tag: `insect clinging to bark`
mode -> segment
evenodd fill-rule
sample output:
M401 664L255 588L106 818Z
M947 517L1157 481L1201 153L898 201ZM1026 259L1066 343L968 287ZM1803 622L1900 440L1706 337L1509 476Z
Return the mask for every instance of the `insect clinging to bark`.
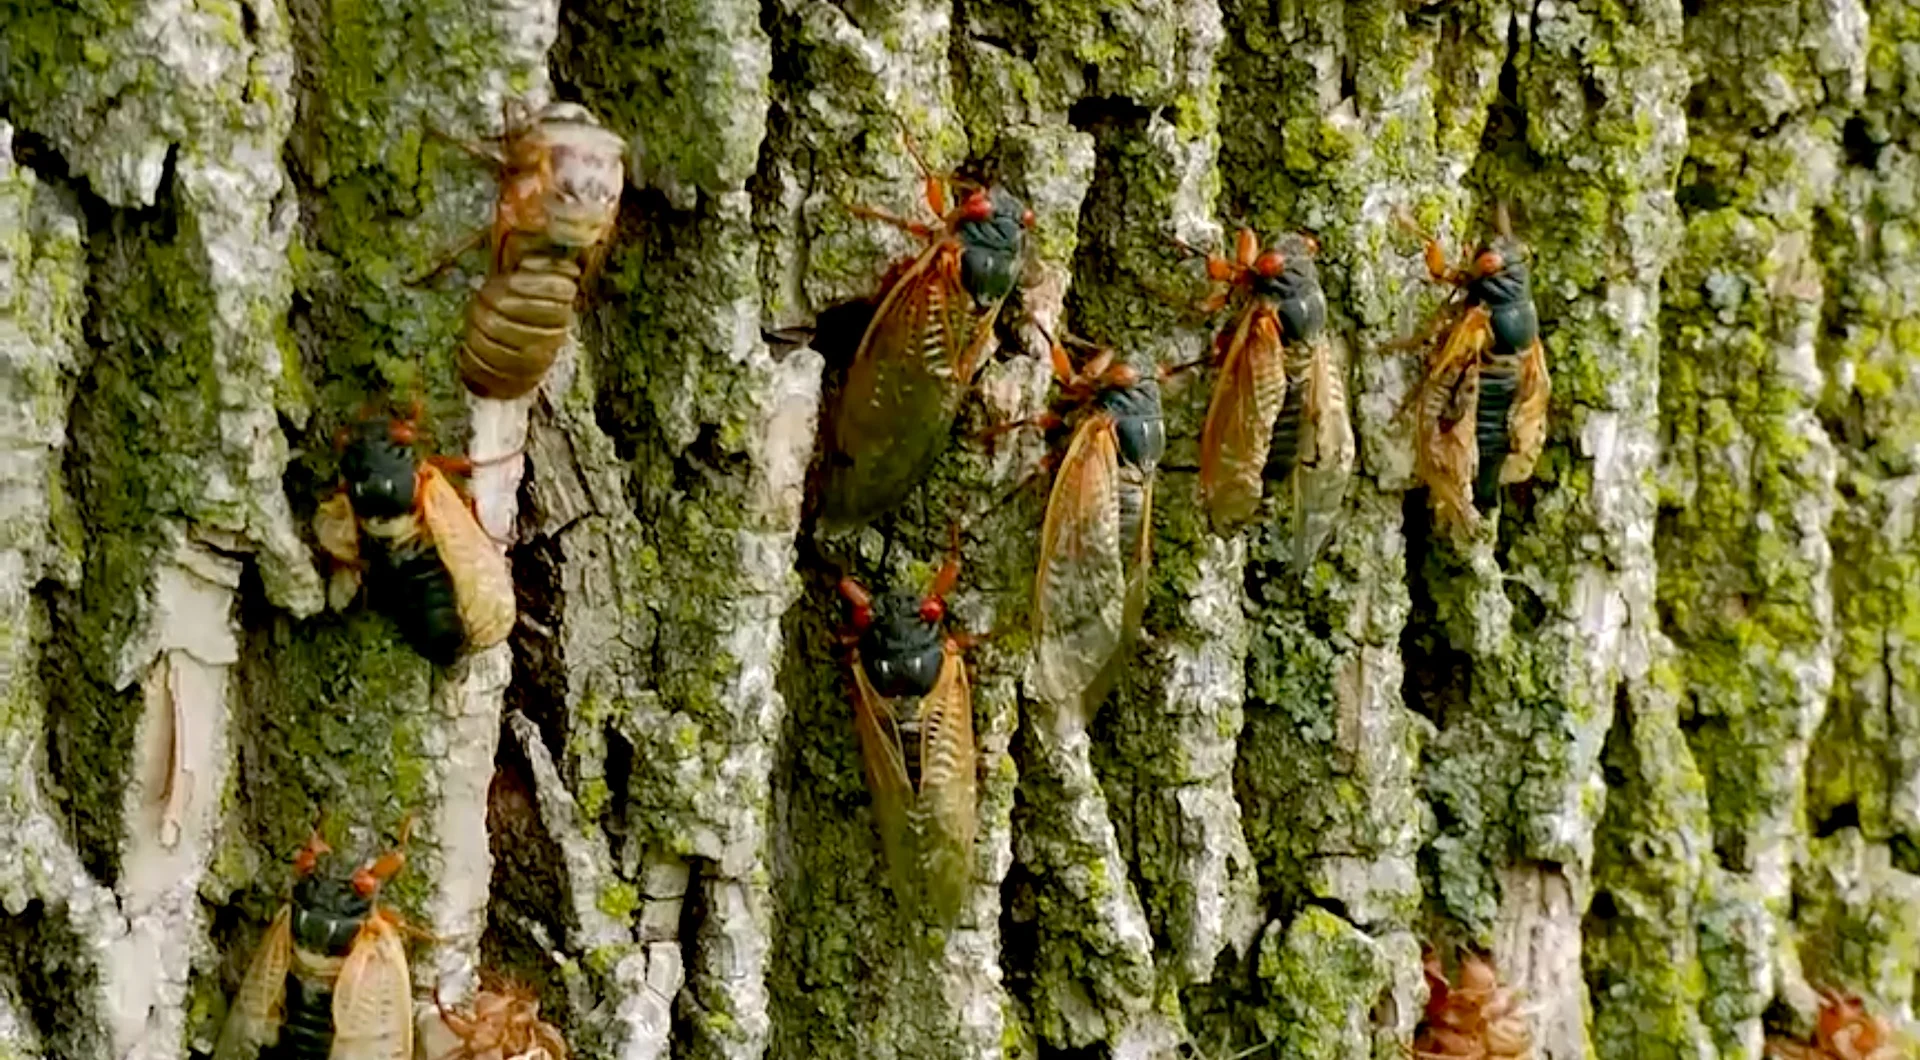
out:
M1814 1029L1814 1041L1804 1044L1773 1037L1768 1038L1766 1055L1773 1060L1903 1060L1920 1054L1920 1044L1895 1030L1886 1018L1870 1013L1860 997L1824 988L1820 993L1821 1005Z
M940 222L930 226L862 208L860 214L901 226L928 244L890 283L853 357L830 422L830 449L822 516L838 527L860 526L900 503L943 451L959 406L983 360L1001 307L1018 281L1033 216L1021 201L1003 189L945 180L931 173L909 139L907 145L925 176L925 198ZM956 207L947 210L947 183L965 193Z
M1430 950L1424 960L1424 972L1429 992L1424 1018L1414 1040L1413 1055L1417 1060L1528 1060L1535 1055L1526 1018L1513 991L1500 984L1493 965L1483 957L1466 953L1459 962L1457 982L1449 982L1438 956Z
M1541 453L1546 433L1550 380L1530 286L1529 267L1502 220L1500 236L1476 250L1467 268L1450 269L1439 243L1425 236L1425 263L1433 280L1458 287L1463 296L1448 303L1427 330L1424 374L1411 399L1416 420L1416 457L1419 477L1429 489L1438 522L1461 532L1477 527L1480 511L1496 505L1500 485L1529 480Z
M539 384L566 339L580 291L596 272L613 234L624 180L625 142L577 103L554 102L532 115L512 110L494 162L500 166L499 192L490 233L491 256L488 277L469 305L467 332L457 355L460 374L470 390L482 396L501 399L517 398Z
M468 1007L450 1007L442 1003L436 990L434 1001L442 1024L456 1041L450 1048L437 1052L429 1045L430 1060L567 1060L567 1047L557 1028L539 1018L539 1002L530 989L512 982L487 981Z
M1043 524L1033 613L1037 694L1087 721L1103 698L1122 653L1137 630L1144 610L1151 553L1153 477L1166 445L1157 378L1101 349L1076 371L1062 344L1052 343L1053 366L1065 399L1077 407L1068 448L1055 476Z
M1208 277L1221 288L1202 306L1211 312L1238 296L1240 305L1230 325L1217 336L1212 361L1220 370L1203 429L1201 447L1201 488L1214 527L1229 533L1256 513L1267 479L1286 484L1293 518L1295 568L1305 568L1331 533L1343 501L1355 454L1354 434L1348 414L1344 374L1326 331L1327 306L1314 261L1320 246L1312 235L1291 234L1263 252L1252 229L1239 231L1234 260L1206 255Z
M344 607L358 589L360 569L366 568L372 603L395 621L417 651L439 665L452 665L463 648L478 649L504 641L516 620L516 602L506 558L476 519L469 503L441 470L470 471L471 462L437 457L417 461L413 449L417 436L410 420L366 419L343 431L342 488L320 505L314 516L316 539L337 565L331 591L335 607Z
M874 596L850 576L841 579L838 589L851 608L855 725L862 761L896 895L906 905L922 894L939 923L951 923L964 899L971 876L971 855L977 824L976 795L977 755L963 640L945 629L947 595L958 579L957 553L943 566L924 595L896 592Z
M397 849L379 857L344 879L315 870L329 849L316 833L295 860L297 880L290 902L278 911L239 986L212 1060L245 1060L270 1054L278 1060L413 1060L413 1013L410 976L401 924L395 914L375 904L379 888L402 868L405 856ZM405 844L407 828L403 825L400 843Z

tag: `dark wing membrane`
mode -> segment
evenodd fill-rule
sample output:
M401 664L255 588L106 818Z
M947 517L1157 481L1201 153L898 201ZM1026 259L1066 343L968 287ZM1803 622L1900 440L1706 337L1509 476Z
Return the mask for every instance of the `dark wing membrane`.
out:
M1308 360L1295 383L1302 391L1302 425L1299 456L1293 473L1294 569L1304 571L1327 540L1338 520L1355 458L1355 439L1349 414L1343 373L1333 359L1332 344L1323 337L1311 345Z
M888 291L865 334L847 374L833 422L834 454L824 507L831 522L860 524L898 503L922 475L944 446L974 365L966 362L978 342L971 299L959 280L959 245L947 239L929 248Z
M882 841L884 857L895 882L896 896L905 902L913 892L913 861L910 850L909 816L915 799L892 702L879 694L869 680L857 651L852 663L855 680L855 726L863 767Z
M971 854L976 831L977 752L974 735L970 692L964 659L956 646L949 640L938 684L920 703L921 786L914 813L919 823L928 893L935 914L943 922L951 922L964 901L971 878Z
M214 1060L252 1060L265 1047L277 1039L284 1014L285 983L291 958L291 906L283 906L262 939L230 1007L228 1018L212 1055Z
M1542 343L1536 338L1529 348L1522 353L1515 399L1509 415L1510 447L1500 473L1500 483L1521 482L1531 478L1544 445L1551 385Z
M1126 576L1122 552L1118 444L1112 418L1097 412L1079 423L1056 478L1044 520L1035 598L1036 692L1056 707L1086 714L1085 696L1117 650L1123 637Z
M1475 417L1478 401L1479 356L1492 340L1488 315L1484 307L1474 306L1466 311L1431 355L1418 395L1417 468L1421 479L1429 489L1436 518L1443 526L1469 532L1479 520L1470 498L1477 461Z
M1256 511L1262 494L1264 472L1276 420L1286 396L1287 374L1278 318L1271 306L1257 299L1241 314L1215 387L1203 429L1201 448L1201 486L1215 527L1230 528L1246 520Z
M378 910L366 919L341 967L333 992L334 1042L328 1060L412 1060L414 1023L409 969L399 928Z

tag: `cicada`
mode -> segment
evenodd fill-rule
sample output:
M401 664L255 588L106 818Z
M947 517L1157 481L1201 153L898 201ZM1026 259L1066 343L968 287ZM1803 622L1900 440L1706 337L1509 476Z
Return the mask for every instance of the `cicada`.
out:
M429 1060L567 1060L567 1047L557 1028L539 1018L539 1002L530 989L516 983L495 981L487 983L466 1008L450 1008L442 1003L436 991L434 1000L443 1026L454 1041L442 1047L430 1042L426 1049Z
M596 271L613 236L624 179L625 142L579 104L556 101L535 114L510 116L496 161L500 167L499 193L490 234L491 259L488 278L470 303L466 334L458 354L459 371L470 391L485 397L511 400L538 385L566 339L580 290Z
M1054 480L1043 524L1033 617L1036 658L1036 692L1043 698L1088 720L1106 693L1115 666L1138 628L1144 608L1151 555L1153 488L1156 468L1165 451L1166 439L1157 379L1101 350L1076 372L1062 345L1052 344L1053 365L1064 396L1078 407L1070 441Z
M1767 1039L1767 1056L1776 1060L1901 1060L1920 1054L1915 1041L1895 1030L1886 1019L1870 1012L1859 997L1824 988L1820 991L1821 1003L1813 1043L1803 1044L1776 1038Z
M213 1060L246 1060L268 1054L280 1060L413 1060L413 1013L410 973L405 953L403 929L396 915L374 903L380 887L401 869L405 856L396 849L363 866L346 879L314 871L320 858L330 851L316 833L295 861L298 880L289 903L278 912L247 970L213 1054ZM272 1054L261 1052L278 1043Z
M1202 434L1200 487L1215 529L1230 533L1256 513L1267 479L1286 484L1290 495L1296 568L1304 568L1318 552L1335 525L1354 463L1355 441L1347 407L1345 379L1326 332L1327 305L1314 262L1320 246L1312 235L1289 235L1263 253L1252 229L1239 231L1234 260L1208 255L1208 278L1225 286L1205 306L1213 310L1238 295L1240 303L1231 324L1216 337L1214 362L1220 368Z
M1434 280L1462 289L1463 297L1446 305L1430 329L1424 375L1413 395L1418 475L1430 492L1437 521L1458 531L1472 531L1481 511L1497 505L1499 486L1529 480L1543 449L1551 387L1526 263L1519 245L1504 232L1492 242L1477 249L1468 268L1450 270L1438 242L1425 240L1425 263Z
M1491 962L1470 953L1460 960L1457 983L1449 981L1437 955L1429 951L1423 965L1429 996L1424 1018L1414 1040L1413 1055L1419 1060L1530 1060L1534 1055L1530 1029L1513 991L1501 985Z
M511 574L503 553L476 520L471 505L443 473L442 466L458 471L471 465L443 458L416 460L413 448L416 436L410 421L363 420L345 432L341 469L343 487L319 506L314 518L316 539L337 565L331 593L335 607L344 607L358 589L360 570L366 568L373 605L394 620L415 649L434 663L451 666L464 648L479 649L501 642L511 632L517 613Z
M864 770L896 895L905 904L922 895L940 924L951 923L964 900L971 877L971 855L976 829L976 750L969 683L960 640L945 630L946 596L957 580L958 559L947 562L923 596L897 592L874 596L850 576L839 581L839 590L850 606L855 644L852 659L855 726Z
M822 516L833 526L860 526L900 503L943 451L960 404L984 358L1000 308L1018 281L1033 216L1021 201L1001 188L972 187L950 213L942 180L928 174L925 199L941 222L933 227L865 209L862 214L904 227L926 241L928 247L890 283L856 350L831 419L831 443Z

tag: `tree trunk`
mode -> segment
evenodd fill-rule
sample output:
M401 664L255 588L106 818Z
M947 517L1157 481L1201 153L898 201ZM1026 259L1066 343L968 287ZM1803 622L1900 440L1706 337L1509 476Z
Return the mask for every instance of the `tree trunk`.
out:
M1843 986L1904 1017L1920 983L1920 385L1920 1L1810 0L1031 0L0 0L0 879L0 1057L168 1060L206 1053L313 824L349 858L383 850L413 814L407 866L384 897L430 936L412 947L417 994L465 995L483 968L529 982L584 1058L1399 1057L1423 1011L1422 943L1487 949L1525 1003L1543 1057L1759 1057L1765 1032L1807 1028L1817 986ZM1284 504L1234 540L1212 535L1197 504L1197 437L1213 373L1170 379L1146 635L1089 732L1022 693L1043 487L1039 431L979 442L984 427L1038 413L1050 389L1040 321L1171 366L1204 355L1212 325L1181 307L1201 281L1170 240L1217 248L1240 221L1267 235L1313 228L1361 448L1341 527L1306 577L1291 573ZM925 215L905 127L933 165L996 178L1038 215L1018 315L931 475L899 512L854 535L817 533L807 495L821 411L858 336L855 311L914 240L849 208ZM989 639L969 650L982 791L969 897L952 931L900 912L881 859L854 738L835 569L877 585L922 585L958 525L963 542L958 624ZM510 459L475 474L481 520L511 546L522 620L510 642L436 670L363 605L330 612L306 519L335 479L332 433L368 403L420 400L440 449ZM632 144L619 235L570 345L539 392L510 403L468 397L452 363L480 254L416 284L490 216L495 175L458 143L498 135L506 98L580 100ZM1498 201L1529 245L1554 386L1547 455L1470 542L1434 530L1400 411L1420 358L1397 346L1439 304L1402 211L1458 244L1481 236ZM762 331L819 325L798 349Z

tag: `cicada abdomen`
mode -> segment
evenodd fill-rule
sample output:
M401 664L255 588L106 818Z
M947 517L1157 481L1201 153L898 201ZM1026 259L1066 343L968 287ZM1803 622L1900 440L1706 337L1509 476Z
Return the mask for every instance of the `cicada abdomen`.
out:
M315 836L296 862L299 876L290 903L280 911L249 967L213 1055L214 1060L249 1060L270 1055L277 1060L411 1060L413 1043L410 974L400 931L393 917L374 903L378 890L404 863L399 851L387 853L345 879L313 870L328 848Z
M465 385L481 396L508 400L532 390L545 375L571 326L580 290L596 272L614 232L624 180L625 142L577 103L552 103L528 120L512 120L502 142L500 187L491 234L491 262L488 278L470 306L466 336L457 357Z
M518 613L510 573L503 553L479 525L465 499L432 462L418 460L413 451L414 431L406 421L365 420L350 429L340 464L344 489L321 505L315 517L316 536L337 565L371 572L370 596L375 608L390 617L416 651L439 665L451 665L464 649L477 649L501 642L510 632Z
M1088 721L1110 686L1115 667L1139 626L1144 609L1151 559L1153 487L1157 466L1165 451L1166 437L1156 379L1126 364L1114 364L1111 351L1103 351L1076 373L1062 349L1056 345L1053 359L1065 393L1082 406L1052 488L1043 525L1034 604L1035 691L1043 699Z
M1335 357L1334 346L1326 330L1327 306L1313 260L1319 246L1311 237L1289 236L1278 246L1286 261L1278 282L1255 281L1255 293L1272 301L1286 347L1287 394L1274 424L1273 436L1263 477L1282 484L1287 492L1293 529L1295 570L1308 567L1338 523L1357 450L1348 408L1344 365Z
M895 893L906 904L922 896L937 923L951 924L964 901L971 878L971 854L977 826L976 791L977 758L969 684L960 644L944 630L944 594L954 582L958 565L949 562L924 597L896 592L874 597L849 577L839 587L851 606L856 645L852 661L856 734Z
M868 211L868 215L900 224L928 239L928 246L888 287L855 352L830 421L831 436L822 512L829 525L842 528L862 525L900 503L931 467L947 443L958 408L983 360L999 310L1019 279L1032 215L1022 202L1001 188L974 188L948 213L942 183L929 177L926 200L942 221L935 229Z

